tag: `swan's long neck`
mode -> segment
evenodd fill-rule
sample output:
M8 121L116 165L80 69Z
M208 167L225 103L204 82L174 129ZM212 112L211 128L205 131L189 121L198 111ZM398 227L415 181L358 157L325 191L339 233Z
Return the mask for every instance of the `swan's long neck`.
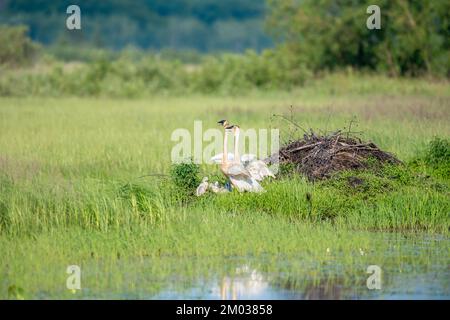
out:
M228 139L227 132L228 131L224 130L224 139L223 152L222 161L222 165L226 165L227 163L228 154L227 149Z
M235 162L240 163L239 146L239 140L240 132L239 127L236 127L235 130L234 151L234 160Z

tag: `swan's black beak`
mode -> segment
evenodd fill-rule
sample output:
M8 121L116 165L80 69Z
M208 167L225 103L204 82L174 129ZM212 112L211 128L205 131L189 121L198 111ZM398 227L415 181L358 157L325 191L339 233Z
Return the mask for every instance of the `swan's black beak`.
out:
M227 120L221 120L217 122L219 124L223 126L225 122L226 124Z

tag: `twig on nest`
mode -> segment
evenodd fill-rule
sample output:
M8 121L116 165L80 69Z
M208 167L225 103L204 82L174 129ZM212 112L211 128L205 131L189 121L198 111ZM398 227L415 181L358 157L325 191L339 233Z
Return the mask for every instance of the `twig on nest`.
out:
M310 180L321 179L330 177L333 172L350 169L366 168L368 159L373 158L380 163L388 162L397 164L402 162L390 153L381 150L372 142L363 143L359 138L350 136L350 131L343 137L340 130L328 135L318 135L311 130L308 132L302 129L305 133L303 139L291 141L280 149L279 154L281 164L286 163L294 164L297 171L307 176ZM272 157L268 157L265 162L271 163Z

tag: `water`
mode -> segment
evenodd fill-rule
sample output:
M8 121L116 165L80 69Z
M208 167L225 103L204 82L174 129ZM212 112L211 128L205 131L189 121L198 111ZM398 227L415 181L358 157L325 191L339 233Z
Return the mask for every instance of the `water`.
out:
M49 264L47 269L40 268L32 276L33 285L25 289L28 298L37 299L220 299L228 300L245 299L450 299L450 239L443 237L376 233L371 235L367 247L361 248L349 243L350 250L339 250L333 248L317 255L312 247L313 256L304 248L299 248L298 254L282 255L267 255L231 257L161 257L157 259L144 258L131 260L123 259L104 261L93 259L82 263L82 290L75 293L69 291L65 286L67 276L64 272L66 267ZM381 272L379 284L380 288L368 288L367 281L372 274L367 272L370 265L379 267Z
M285 282L275 280L277 275L263 273L243 265L236 269L247 269L245 272L209 281L199 281L192 284L189 290L181 292L171 288L167 288L157 295L147 298L156 299L219 299L224 300L257 299L317 300L344 299L450 299L450 293L448 283L450 273L447 267L435 272L404 274L391 274L391 278L381 277L381 289L369 289L365 281L354 282L346 285L343 279L336 278L332 281L322 280L312 280L307 277L296 279L298 286L292 286ZM384 272L390 272L389 268Z
M366 252L362 249L349 255L323 253L330 258L323 260L305 259L304 255L284 257L280 256L236 257L223 258L216 261L212 259L192 259L186 267L185 262L174 259L164 259L158 262L166 265L166 274L153 276L150 272L143 276L138 276L138 283L152 282L159 287L158 292L149 294L146 290L117 294L115 298L168 299L222 299L226 300L247 299L450 299L449 240L442 237L409 236L390 234L377 234L373 243L376 248ZM381 271L379 289L368 287L367 280L371 273L367 273L368 265L378 265Z

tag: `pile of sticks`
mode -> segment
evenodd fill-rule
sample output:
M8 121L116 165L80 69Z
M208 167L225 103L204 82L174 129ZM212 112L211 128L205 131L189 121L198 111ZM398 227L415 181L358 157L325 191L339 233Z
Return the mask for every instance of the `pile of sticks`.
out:
M311 180L329 178L334 172L352 169L368 168L369 163L389 163L396 164L401 163L395 156L387 152L381 150L372 142L362 142L361 139L349 136L349 134L338 131L328 135L317 135L312 130L304 135L302 140L290 141L279 150L279 160L280 164L287 163L293 164L296 171L304 175ZM369 162L370 157L375 161ZM267 160L271 162L272 158Z

